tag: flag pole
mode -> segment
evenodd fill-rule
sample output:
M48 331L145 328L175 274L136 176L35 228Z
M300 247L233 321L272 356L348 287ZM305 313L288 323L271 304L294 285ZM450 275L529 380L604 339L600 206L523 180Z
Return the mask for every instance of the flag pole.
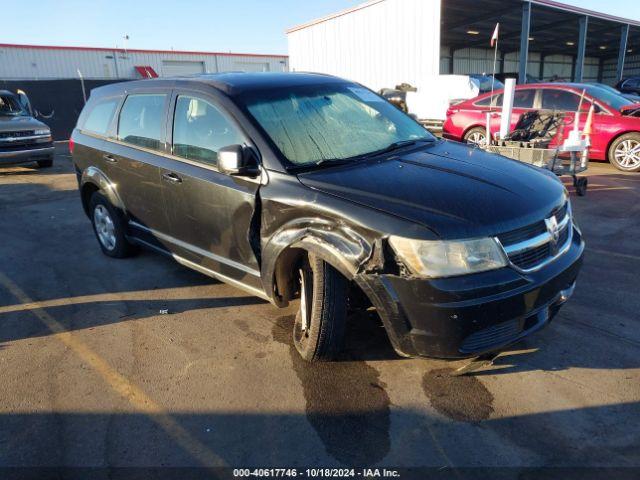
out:
M495 44L493 66L493 70L491 80L491 84L490 107L489 112L487 115L487 133L486 144L490 146L491 142L490 121L491 113L493 110L493 103L495 80L496 68L499 37L499 23L498 23L492 37L492 42L495 35Z

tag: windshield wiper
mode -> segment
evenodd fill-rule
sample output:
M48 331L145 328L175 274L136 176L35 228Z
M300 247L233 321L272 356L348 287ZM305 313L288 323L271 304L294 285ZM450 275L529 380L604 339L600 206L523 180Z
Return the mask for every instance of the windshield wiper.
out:
M434 143L437 139L424 138L418 139L406 140L394 142L389 145L383 149L366 154L367 156L378 155L391 152L399 149L414 145L420 142L429 143Z

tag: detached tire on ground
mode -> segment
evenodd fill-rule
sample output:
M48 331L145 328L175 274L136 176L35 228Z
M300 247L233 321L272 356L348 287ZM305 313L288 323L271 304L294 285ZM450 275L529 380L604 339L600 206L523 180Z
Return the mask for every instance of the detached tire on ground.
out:
M464 142L471 145L480 145L486 141L486 129L481 127L474 127L464 134Z
M91 197L89 204L89 210L94 232L103 253L108 256L116 258L124 258L129 256L135 252L136 248L126 239L125 232L125 223L121 213L112 205L106 197L99 192L95 192Z
M346 325L348 285L347 279L329 264L311 254L305 259L298 272L300 283L300 307L297 313L293 329L294 345L305 361L329 361L335 358L342 346Z
M640 171L640 133L627 133L614 140L609 149L608 154L609 161L619 170L627 172L636 172Z
M41 160L37 161L37 167L40 168L49 168L53 166L53 160L51 159L47 160Z

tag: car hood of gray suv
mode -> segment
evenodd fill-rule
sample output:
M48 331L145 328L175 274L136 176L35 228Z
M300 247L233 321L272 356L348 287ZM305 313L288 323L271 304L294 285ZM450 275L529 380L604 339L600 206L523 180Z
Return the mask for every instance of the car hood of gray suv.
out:
M45 124L32 117L23 115L19 116L10 116L0 115L0 132L13 131L19 131L32 130L44 128L48 128Z

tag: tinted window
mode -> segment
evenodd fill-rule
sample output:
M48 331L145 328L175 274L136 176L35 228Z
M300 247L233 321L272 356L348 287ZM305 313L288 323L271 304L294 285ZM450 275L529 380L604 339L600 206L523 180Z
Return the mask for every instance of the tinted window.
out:
M246 143L243 136L231 122L212 104L202 99L188 96L178 96L174 118L173 143L173 154L186 159L198 161L213 165L217 165L217 152L222 148L230 145Z
M629 78L623 85L623 87L630 88L636 88L639 86L640 82L640 78Z
M533 108L533 104L535 96L535 90L531 89L525 89L523 90L516 90L514 97L514 108Z
M577 111L581 97L573 93L561 90L543 89L542 94L542 108L550 110L571 111Z
M120 115L118 133L118 138L123 141L135 145L151 149L160 150L161 130L164 106L166 94L142 94L140 95L130 95L126 100L122 108Z
M94 105L89 112L82 128L84 130L102 135L106 135L110 124L113 118L116 109L119 102L119 98L113 98L100 101Z

